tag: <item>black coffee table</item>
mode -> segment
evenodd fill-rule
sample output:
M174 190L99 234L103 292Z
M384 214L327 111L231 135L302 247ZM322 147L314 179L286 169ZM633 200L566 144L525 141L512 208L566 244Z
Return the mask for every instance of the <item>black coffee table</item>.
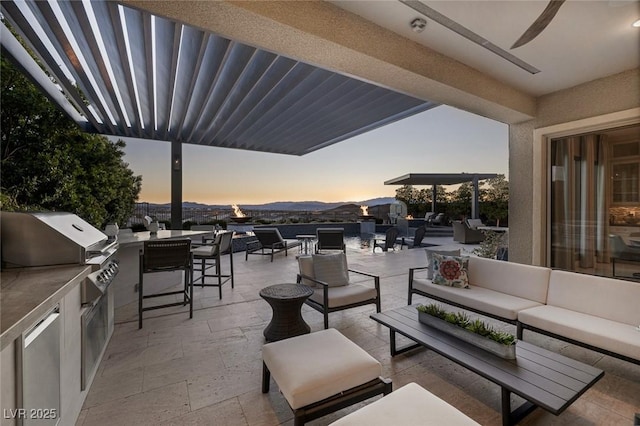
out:
M515 360L506 360L474 346L455 337L419 322L416 304L371 315L372 319L390 329L390 347L392 356L421 346L432 350L443 356L499 385L502 390L502 425L513 425L532 412L537 406L557 415L561 413L604 375L603 371L588 365L523 341L517 341ZM512 392L527 400L523 405L511 411L510 396ZM396 332L416 343L402 348L396 348Z
M266 328L263 333L267 341L276 341L304 334L310 333L310 327L303 319L301 313L301 307L305 300L313 294L313 290L306 285L285 283L269 286L262 289L258 294L271 305L273 312L272 320Z

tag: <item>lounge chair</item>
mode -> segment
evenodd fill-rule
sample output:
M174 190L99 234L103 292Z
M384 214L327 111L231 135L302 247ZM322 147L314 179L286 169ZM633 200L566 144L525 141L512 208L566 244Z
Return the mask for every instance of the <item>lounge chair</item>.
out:
M364 272L348 269L346 254L342 253L320 254L309 256L302 256L298 257L299 271L297 282L310 286L315 292L304 302L309 306L320 312L324 315L324 328L328 329L328 313L348 309L354 307L372 304L376 305L376 312L380 312L381 308L380 299L380 280L378 276ZM350 283L350 272L374 279L372 286Z
M453 240L460 243L465 244L474 244L482 242L485 238L485 234L479 230L469 228L466 222L459 221L455 221L452 223L453 229Z
M373 252L375 252L376 247L380 247L384 253L391 249L395 250L395 246L397 242L399 231L397 227L392 227L387 230L385 234L385 240L379 239L374 239ZM402 243L401 248L402 250Z
M253 231L258 241L247 242L246 247L246 251L245 260L247 260L249 254L266 255L271 256L271 262L273 262L274 254L284 251L286 257L288 254L288 249L301 246L301 241L293 240L284 240L277 228L255 228Z
M317 243L315 252L318 253L324 250L340 250L346 253L346 246L344 240L344 228L317 228L316 233L317 239Z

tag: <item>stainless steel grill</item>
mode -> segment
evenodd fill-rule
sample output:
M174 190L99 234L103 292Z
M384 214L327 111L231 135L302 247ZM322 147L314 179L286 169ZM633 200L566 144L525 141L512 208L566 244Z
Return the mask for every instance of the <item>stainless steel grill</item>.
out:
M110 241L105 234L74 214L63 212L3 212L1 217L2 231L2 261L5 268L48 266L71 264L92 265L92 272L82 285L82 303L94 305L105 292L118 271L118 262L115 257L118 247L117 241Z

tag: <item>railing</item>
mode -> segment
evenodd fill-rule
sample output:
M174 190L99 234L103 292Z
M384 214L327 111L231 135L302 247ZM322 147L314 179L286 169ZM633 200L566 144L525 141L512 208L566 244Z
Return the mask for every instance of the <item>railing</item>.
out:
M326 211L297 211L275 210L251 210L243 209L244 215L252 217L251 222L264 223L340 222L353 222L359 220L359 213L354 212ZM230 222L233 215L232 209L183 208L182 215L183 223L198 224L216 223L222 221ZM149 216L161 222L171 222L171 210L169 206L154 206L147 203L137 203L133 213L129 219L127 226L141 225L145 216ZM379 219L383 219L383 215L379 215Z

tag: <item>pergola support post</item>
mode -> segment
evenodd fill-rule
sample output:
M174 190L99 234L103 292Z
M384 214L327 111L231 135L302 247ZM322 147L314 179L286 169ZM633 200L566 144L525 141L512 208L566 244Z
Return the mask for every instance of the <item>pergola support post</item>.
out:
M172 141L171 144L171 230L182 230L182 169L182 145L180 142Z
M477 176L474 176L472 183L472 208L471 215L473 219L479 219L479 181Z

